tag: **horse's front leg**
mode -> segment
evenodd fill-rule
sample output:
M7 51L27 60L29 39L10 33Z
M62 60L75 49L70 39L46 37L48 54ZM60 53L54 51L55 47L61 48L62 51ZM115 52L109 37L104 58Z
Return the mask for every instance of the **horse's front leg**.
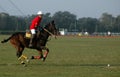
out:
M43 58L43 54L42 49L37 49L37 50L39 54L39 56L32 56L31 59L39 59Z
M46 50L43 55L43 61L45 61L45 59L46 59L49 52L49 49L47 47L43 47L42 49Z

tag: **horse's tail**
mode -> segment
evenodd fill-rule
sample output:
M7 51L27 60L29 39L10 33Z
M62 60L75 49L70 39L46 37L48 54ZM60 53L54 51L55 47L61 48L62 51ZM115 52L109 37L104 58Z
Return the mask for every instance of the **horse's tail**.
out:
M1 42L1 43L5 43L9 41L12 37L11 35L9 38L5 39L2 41Z

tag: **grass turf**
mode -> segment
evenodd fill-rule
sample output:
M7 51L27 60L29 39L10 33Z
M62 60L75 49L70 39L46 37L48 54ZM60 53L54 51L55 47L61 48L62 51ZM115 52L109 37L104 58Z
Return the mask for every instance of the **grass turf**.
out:
M120 58L120 47L119 49L120 43L120 39L119 37L115 38L94 38L68 37L58 37L57 39L51 38L53 39L48 42L47 46L50 50L50 52L45 62L43 62L40 60L31 60L27 67L23 67L23 65L20 65L15 55L16 55L16 50L12 46L10 43L0 44L0 77L42 77L42 76L45 77L120 77L120 62L119 64ZM38 53L36 50L26 49L25 49L23 54L27 55L29 57L33 55L38 55ZM0 35L0 40L9 37L5 35ZM110 67L107 67L107 64L110 64Z

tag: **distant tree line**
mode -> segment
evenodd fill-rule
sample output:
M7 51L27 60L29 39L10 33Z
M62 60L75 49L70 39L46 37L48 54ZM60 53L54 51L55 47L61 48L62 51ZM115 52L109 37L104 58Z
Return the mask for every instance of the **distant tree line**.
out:
M76 15L71 13L67 11L59 11L54 14L52 16L51 13L47 13L43 15L43 19L41 25L43 26L52 20L55 20L56 25L58 29L62 28L63 30L63 28L68 30L69 31L73 31L84 32L86 31L90 33L99 32L105 32L109 31L114 32L120 32L120 15L119 15L116 17L112 16L112 15L107 13L103 13L100 18L93 18L89 17L77 18L77 16ZM30 26L31 21L36 15L20 16L12 16L6 13L0 13L0 31L26 31L24 30L29 29L29 24Z

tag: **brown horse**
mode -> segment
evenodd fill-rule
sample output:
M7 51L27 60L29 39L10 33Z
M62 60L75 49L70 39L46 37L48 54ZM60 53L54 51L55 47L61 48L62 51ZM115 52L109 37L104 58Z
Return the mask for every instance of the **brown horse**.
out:
M35 49L39 52L39 56L32 56L32 59L39 59L43 58L43 60L44 62L48 54L49 50L46 46L47 41L49 36L52 35L57 35L57 30L55 26L54 21L52 21L49 23L43 28L42 29L39 34L39 31L38 34L37 34L35 39L34 37L33 46L31 49ZM23 51L25 47L28 48L29 48L29 43L30 39L25 38L25 32L18 32L13 34L9 37L10 38L5 39L2 41L0 42L3 43L4 43L10 40L10 42L17 50L16 54L19 59L22 55ZM44 54L43 54L42 50L46 50Z

